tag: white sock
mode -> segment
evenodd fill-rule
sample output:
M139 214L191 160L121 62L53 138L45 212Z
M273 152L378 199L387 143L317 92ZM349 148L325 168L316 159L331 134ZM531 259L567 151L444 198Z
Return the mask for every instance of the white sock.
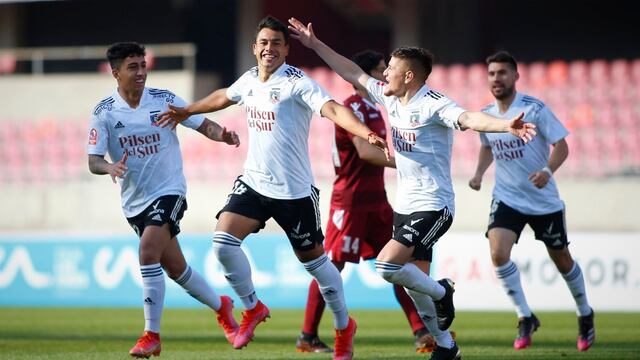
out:
M334 327L340 330L345 329L348 325L349 318L344 295L342 279L338 270L329 260L325 253L321 256L308 262L303 263L306 270L316 279L321 293L326 303L334 314Z
M144 265L140 265L143 285L143 308L145 320L145 331L149 331L159 333L165 293L165 282L162 268L160 264L156 263L157 264Z
M577 262L574 261L574 265L570 271L566 274L562 274L562 275L568 286L577 306L577 316L586 316L590 314L592 310L588 302L583 275L580 267Z
M193 270L188 264L183 274L174 281L184 288L188 294L200 302L208 306L212 309L216 311L220 309L221 303L220 297L215 292L198 272Z
M249 310L255 308L258 301L252 281L250 264L245 254L241 248L241 240L230 234L220 231L215 231L213 239L213 248L218 260L221 264L226 278L232 288L242 301L245 308Z
M416 307L417 311L426 327L434 337L437 344L442 347L450 349L454 346L454 342L449 330L442 331L438 327L435 306L432 300L428 295L412 290L404 288L413 301Z
M401 265L379 261L375 262L376 271L386 280L394 284L398 284L408 289L428 295L435 300L440 300L444 296L446 291L444 287L425 273L413 263L408 263Z
M505 291L515 306L518 317L531 317L531 311L526 300L521 284L519 271L516 265L511 261L509 261L501 266L495 268L496 274Z

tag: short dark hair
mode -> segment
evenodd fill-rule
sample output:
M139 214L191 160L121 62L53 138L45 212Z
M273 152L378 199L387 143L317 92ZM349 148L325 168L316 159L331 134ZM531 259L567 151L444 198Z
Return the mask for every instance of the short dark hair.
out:
M268 28L272 30L281 32L284 36L285 44L289 44L289 33L287 28L280 20L270 15L268 15L260 21L256 29L254 39L257 39L258 33L264 28Z
M119 67L125 59L131 56L146 56L145 47L135 42L119 42L111 45L108 49L106 55L112 69L115 69Z
M496 62L501 63L507 63L511 66L513 70L517 72L517 61L509 52L502 50L494 54L487 57L486 59L486 63L487 67L490 63Z
M434 56L429 50L419 47L399 47L392 51L391 56L401 59L405 59L410 61L415 64L421 66L425 73L425 80L431 74L432 68L434 60Z
M356 54L352 57L352 61L358 65L367 75L371 75L371 72L379 65L380 61L384 59L384 55L379 52L371 50L365 50Z

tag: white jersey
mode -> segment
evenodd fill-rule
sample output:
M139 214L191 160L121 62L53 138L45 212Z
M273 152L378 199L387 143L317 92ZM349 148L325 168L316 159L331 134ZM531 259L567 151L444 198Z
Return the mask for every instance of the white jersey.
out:
M508 133L484 133L480 134L481 141L484 146L491 147L494 158L496 162L495 185L493 192L493 197L524 214L533 215L541 215L556 212L563 209L564 205L559 196L556 184L552 176L544 188L538 189L527 179L533 172L539 171L547 165L550 153L550 145L568 136L568 131L548 108L540 100L523 94L517 93L510 107L504 114L500 113L497 103L491 104L482 111L497 118L511 119L524 112L524 119L528 122L535 124L538 135L530 142L526 144L520 139Z
M262 195L277 199L296 199L310 196L313 183L313 177L308 152L308 139L311 119L314 112L319 115L323 105L332 99L319 85L299 69L284 63L270 77L267 82L261 82L258 77L258 70L256 66L245 73L233 84L228 88L226 94L229 99L244 106L247 116L249 147L242 180L253 189Z
M383 95L385 83L370 78L367 83L367 89L372 98L386 108L389 119L397 169L397 190L394 210L401 214L409 214L419 211L438 211L447 206L452 214L455 210L454 195L450 173L453 138L453 129L459 129L458 118L466 110L460 107L456 103L425 85L414 95L407 105L402 105L397 97Z
M141 212L160 196L169 195L186 195L186 185L179 142L175 131L157 126L158 115L168 109L168 104L179 106L187 106L186 102L169 91L145 87L139 106L133 110L121 96L116 89L111 96L98 103L93 112L89 128L87 154L104 156L108 152L113 163L119 161L127 150L128 158L125 165L128 169L123 179L120 179L122 208L126 217L133 217ZM195 115L180 124L196 130L204 121L204 115Z

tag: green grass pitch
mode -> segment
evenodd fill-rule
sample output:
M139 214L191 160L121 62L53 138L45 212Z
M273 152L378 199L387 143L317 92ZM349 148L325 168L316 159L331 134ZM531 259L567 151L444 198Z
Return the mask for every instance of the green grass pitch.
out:
M0 359L129 359L127 352L141 333L143 322L142 309L116 309L100 308L94 309L60 308L52 309L0 308ZM452 328L457 332L463 359L640 359L640 313L620 313L596 312L596 344L589 352L579 353L576 348L577 321L575 315L569 312L537 312L543 326L535 334L532 348L516 352L511 346L517 329L515 315L507 312L459 312ZM164 314L162 328L162 353L159 359L306 359L310 360L331 359L330 354L300 354L295 352L294 344L302 323L303 311L299 309L293 310L273 309L269 321L258 326L254 340L244 350L234 350L225 340L212 312L200 309L179 309L167 308ZM428 359L430 355L414 353L412 334L401 310L355 310L351 313L358 323L355 345L355 359ZM323 339L332 345L333 335L330 313L325 312L320 332ZM238 310L235 318L241 318Z

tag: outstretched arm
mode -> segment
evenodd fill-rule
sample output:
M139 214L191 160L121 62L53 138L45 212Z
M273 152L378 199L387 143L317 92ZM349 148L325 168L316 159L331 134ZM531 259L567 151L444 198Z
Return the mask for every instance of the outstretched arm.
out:
M305 46L313 50L337 73L345 80L360 89L366 89L366 84L370 76L365 73L359 66L350 60L336 52L317 38L314 33L311 22L306 26L301 22L294 18L289 18L291 37L297 39Z
M192 115L217 111L225 108L235 103L226 97L226 87L215 91L206 97L185 107L177 107L169 104L169 110L161 114L158 123L160 127L165 127L171 124L173 129L181 122L185 120Z
M380 152L378 148L375 147L363 139L359 137L353 137L352 142L354 145L360 159L377 166L386 167L396 168L395 159L392 155L388 159L384 153Z
M331 100L324 104L321 109L321 115L329 119L339 126L346 130L352 134L368 141L368 143L375 146L384 152L386 159L389 160L389 151L386 141L380 137L368 127L357 119L351 110Z
M470 129L481 132L508 132L524 141L525 143L529 141L537 134L535 130L535 125L530 123L526 123L523 121L524 113L522 113L518 116L510 121L505 121L486 114L481 112L472 112L468 111L461 114L458 120L458 122L463 129Z
M481 145L478 158L478 162L477 166L476 171L473 177L469 182L469 186L474 190L478 191L481 187L482 178L484 174L493 161L493 155L490 147Z
M239 137L235 131L227 131L226 127L222 127L214 121L205 118L203 122L200 127L198 127L197 131L213 141L224 142L230 145L235 145L237 148L240 144Z

